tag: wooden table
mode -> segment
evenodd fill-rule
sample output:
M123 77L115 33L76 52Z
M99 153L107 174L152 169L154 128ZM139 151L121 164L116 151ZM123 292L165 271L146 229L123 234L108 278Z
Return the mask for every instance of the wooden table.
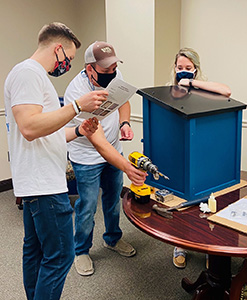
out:
M153 200L145 204L141 204L132 199L131 195L128 188L124 188L122 193L123 199L123 210L129 220L139 229L153 237L167 243L191 250L209 254L209 268L201 273L195 283L190 282L187 278L183 278L182 283L182 287L188 292L194 292L193 300L217 300L226 299L233 300L240 299L241 290L244 284L247 284L247 260L244 260L242 269L236 276L232 276L231 271L231 256L247 257L247 235L227 227L214 223L210 222L205 218L203 218L198 206L191 207L182 211L174 211L172 219L167 219L157 214L152 208L153 204L158 203ZM216 198L218 207L216 208L220 210L229 204L247 195L247 186Z

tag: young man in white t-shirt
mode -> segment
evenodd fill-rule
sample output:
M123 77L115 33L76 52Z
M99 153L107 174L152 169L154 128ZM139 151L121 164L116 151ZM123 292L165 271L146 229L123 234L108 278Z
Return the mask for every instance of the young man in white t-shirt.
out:
M75 172L79 197L75 204L75 249L76 255L75 262L75 266L78 273L83 276L90 275L94 273L93 261L89 255L89 251L92 246L94 223L94 216L97 206L97 201L100 187L102 190L102 203L105 225L105 231L103 235L104 242L104 246L121 254L128 257L135 255L136 251L131 245L122 239L122 232L119 226L120 204L120 194L122 189L123 179L123 172L125 172L132 182L138 185L142 184L145 180L146 174L135 168L121 155L122 149L119 139L119 130L120 128L122 138L130 140L133 138L133 133L129 123L130 117L130 105L127 101L123 106L102 120L98 130L91 136L87 138L83 136L73 141L68 144L69 157ZM88 47L85 52L85 68L72 80L67 88L64 96L64 100L67 105L80 95L93 91L98 91L104 89L114 77L123 78L120 72L117 68L118 59L112 46L105 42L95 42ZM79 113L67 126L75 126L83 121L83 118Z
M35 299L45 299L56 300L60 298L66 276L74 259L74 251L72 217L72 208L67 193L66 173L67 157L66 141L75 140L80 134L91 135L97 128L97 120L88 120L75 127L64 129L64 125L81 112L81 107L86 111L92 111L98 108L102 101L106 100L107 91L96 91L76 97L73 102L60 108L58 95L46 73L58 77L70 69L70 61L74 58L76 51L80 46L80 42L68 27L60 23L52 23L43 27L39 33L37 50L30 58L16 65L9 74L5 83L5 106L11 169L15 196L23 198L24 206L24 227L25 233L23 251L23 276L25 290L28 300Z

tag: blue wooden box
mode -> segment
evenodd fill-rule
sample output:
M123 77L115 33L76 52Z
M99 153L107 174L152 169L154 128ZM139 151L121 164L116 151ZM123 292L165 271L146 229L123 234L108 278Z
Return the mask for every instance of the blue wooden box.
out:
M231 186L240 182L241 142L242 120L242 110L246 108L246 105L235 100L213 93L186 87L173 86L171 87L157 87L141 89L137 92L143 97L143 132L144 154L150 158L160 171L168 176L171 180L165 180L162 176L158 181L154 180L153 175L149 175L146 183L160 189L168 189L178 196L185 199L190 200L198 199L207 196L211 193L225 188Z

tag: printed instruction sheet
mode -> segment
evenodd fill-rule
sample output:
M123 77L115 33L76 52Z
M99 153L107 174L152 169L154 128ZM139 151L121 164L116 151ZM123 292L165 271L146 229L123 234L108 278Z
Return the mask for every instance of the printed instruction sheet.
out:
M106 101L102 103L100 107L96 110L90 113L86 112L82 112L80 116L86 119L90 118L95 117L99 120L101 120L108 116L117 109L130 99L136 92L137 88L133 86L118 78L114 78L109 84L106 88L109 94Z
M243 198L231 204L224 209L220 211L216 214L216 216L224 218L230 221L233 221L243 225L247 225L247 198Z

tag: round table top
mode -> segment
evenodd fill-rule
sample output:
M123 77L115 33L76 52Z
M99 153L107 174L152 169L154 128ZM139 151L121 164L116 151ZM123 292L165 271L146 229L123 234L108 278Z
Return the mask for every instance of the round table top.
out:
M129 188L125 188L123 194L123 210L128 219L139 229L153 237L170 244L184 248L215 255L236 256L247 257L247 234L238 231L219 224L208 221L204 214L199 210L199 206L193 206L181 211L174 211L172 220L165 218L157 214L152 208L153 204L158 202L152 200L145 204L141 204L132 199ZM243 198L247 193L247 187L245 187L215 198L217 201L217 210L219 211L231 203Z

